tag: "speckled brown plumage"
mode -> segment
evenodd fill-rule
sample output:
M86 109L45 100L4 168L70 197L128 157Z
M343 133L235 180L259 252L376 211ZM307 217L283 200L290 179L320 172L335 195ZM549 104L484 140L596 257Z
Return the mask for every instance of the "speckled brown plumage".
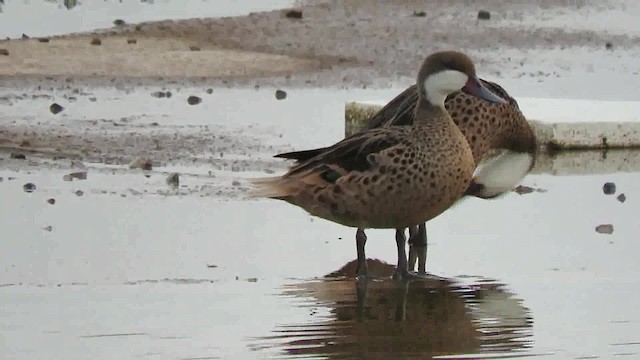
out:
M463 92L457 92L449 95L445 103L445 107L468 141L477 162L490 150L501 148L521 152L532 152L536 145L534 133L520 110L516 101L501 87L494 83L482 80L483 84L494 93L508 101L506 104L492 104ZM370 119L369 128L383 127L397 125L410 125L413 121L412 105L416 103L418 95L414 84L394 99Z
M504 104L492 104L461 91L450 94L445 101L445 107L467 140L472 150L474 158L478 163L488 151L494 149L507 149L519 152L530 152L535 149L536 141L534 133L526 119L520 110L516 101L500 85L484 80L480 81L495 94L509 102ZM414 112L418 97L416 85L412 85L378 111L370 120L368 126L364 131L380 127L412 125ZM301 162L321 153L326 148L280 154L275 157L291 159Z
M505 102L487 89L477 78L473 64L465 55L455 52L441 52L427 57L418 74L417 84L392 101L391 105L407 112L395 111L394 122L380 122L378 126L347 138L330 147L277 155L277 157L296 159L297 163L284 176L253 180L255 196L268 197L283 200L303 208L312 214L347 226L358 227L358 262L365 261L364 246L366 239L363 228L395 228L398 253L398 275L402 278L408 277L403 228L417 225L436 217L464 195L470 184L476 163L469 143L445 108L445 96L461 88L491 102ZM390 110L388 105L382 112Z
M475 166L472 152L465 138L444 108L429 103L421 93L415 106L413 126L395 126L372 129L347 138L332 146L323 149L322 153L296 165L281 177L254 180L257 195L280 199L304 208L309 213L347 226L369 228L396 228L412 226L430 219L440 214L464 194L470 182ZM427 58L421 68L417 82L421 87L428 75L443 69ZM459 68L475 76L472 64L464 57Z

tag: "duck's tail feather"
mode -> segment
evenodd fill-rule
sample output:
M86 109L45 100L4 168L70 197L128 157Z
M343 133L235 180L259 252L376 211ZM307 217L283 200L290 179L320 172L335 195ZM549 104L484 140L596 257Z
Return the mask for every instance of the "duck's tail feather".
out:
M289 201L292 197L312 193L314 188L327 186L327 182L318 171L311 171L293 176L286 175L280 176L248 179L252 186L248 196L259 198L269 198Z
M252 186L249 192L249 196L255 198L269 198L282 200L291 195L291 186L288 186L288 181L281 176L275 177L268 177L248 179Z

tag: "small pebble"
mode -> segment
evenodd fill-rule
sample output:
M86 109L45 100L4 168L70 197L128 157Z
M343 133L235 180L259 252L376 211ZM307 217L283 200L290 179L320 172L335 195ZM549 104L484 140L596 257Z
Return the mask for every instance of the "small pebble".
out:
M46 38L38 38L38 40L37 38L38 42L43 43L49 43L50 41L50 39Z
M72 179L85 180L87 179L87 171L79 171L81 172L76 172L68 174Z
M63 176L63 181L71 181L74 179L71 177L72 176L68 174Z
M478 13L477 18L480 20L489 20L491 16L490 12L485 10L480 10Z
M521 195L524 194L528 194L534 192L534 189L530 187L522 185L520 185L514 189L514 193L515 192Z
M100 39L98 38L93 38L90 43L92 45L96 46L100 46L102 43Z
M200 97L194 96L192 95L187 98L187 101L189 105L195 105L200 104L202 100Z
M174 187L178 187L179 185L179 174L177 173L172 173L167 177L166 182L167 184Z
M134 169L138 168L144 170L152 170L152 163L150 159L142 157L138 157L131 162L129 166L130 169Z
M414 11L412 15L414 17L426 17L426 12L424 11Z
M152 95L150 96L158 98L162 98L166 97L166 96L165 92L161 91L157 91L150 94Z
M114 25L119 27L122 26L126 25L126 22L124 20L120 19L117 19L113 21L113 23Z
M596 232L603 234L612 234L614 230L614 229L612 224L601 224L603 225L599 225L595 228Z
M79 197L84 195L84 192L81 190L77 190L75 193L76 196L80 196Z
M615 183L611 182L608 182L603 185L603 190L604 194L609 195L611 195L615 193L616 191L616 187Z
M207 264L207 268L217 268L218 266L214 264Z
M201 48L199 46L195 46L193 45L189 47L190 51L201 51Z
M52 113L55 115L63 111L64 109L62 106L56 103L52 103L49 108L51 113Z
M52 205L53 205L57 202L56 201L54 198L50 198L47 200L47 204L48 203Z
M3 48L4 49L0 49L0 56L9 56L10 54L8 50Z
M26 192L30 193L35 191L36 189L36 185L32 183L27 183L23 185L23 190Z
M53 229L51 225L49 225L45 227L42 229L48 232L51 232L52 230Z
M233 186L239 186L241 184L240 181L236 180L233 180L232 183Z
M275 91L275 96L277 100L282 100L286 98L287 97L287 93L284 91L279 89Z
M213 89L212 88L208 88L206 91L207 94L212 94L213 93Z
M610 42L606 42L605 47L608 50L612 50L613 46L614 45Z
M291 9L293 10L289 10L285 13L285 17L291 19L301 19L303 18L303 14L301 10L295 10Z
M11 154L10 152L10 158L15 159L24 160L26 159L26 155L22 153L16 153L12 152Z
M137 39L128 39L127 42L127 44L137 44Z
M616 199L620 202L623 203L626 201L626 197L624 193L620 193L622 194L618 195Z

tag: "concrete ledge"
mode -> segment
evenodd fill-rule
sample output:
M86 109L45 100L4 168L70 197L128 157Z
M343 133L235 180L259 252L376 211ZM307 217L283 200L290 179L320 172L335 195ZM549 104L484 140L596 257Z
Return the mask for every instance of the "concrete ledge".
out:
M529 121L536 135L540 145L560 149L601 149L624 148L640 148L640 102L593 101L549 99L518 99L521 109L527 118L540 119ZM367 123L369 118L383 106L384 102L348 102L345 108L345 136L349 136L363 128ZM565 120L555 120L562 116Z

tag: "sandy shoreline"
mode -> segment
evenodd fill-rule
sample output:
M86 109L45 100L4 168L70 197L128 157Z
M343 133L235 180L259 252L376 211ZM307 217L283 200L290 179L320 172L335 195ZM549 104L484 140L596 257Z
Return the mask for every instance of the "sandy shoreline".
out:
M447 2L407 0L385 3L373 0L347 1L302 5L303 19L288 19L284 10L256 13L247 16L155 22L125 25L88 34L77 34L50 37L48 44L34 39L0 41L0 47L9 51L9 56L0 56L0 82L6 86L30 84L35 80L62 79L98 85L105 81L151 85L169 81L182 81L193 84L226 84L249 85L269 83L297 86L365 86L384 87L394 84L411 82L417 65L425 54L444 47L464 50L473 56L484 74L494 77L559 77L571 70L561 66L569 48L587 52L595 57L609 57L614 61L625 62L616 51L623 49L632 55L640 52L638 37L634 35L548 26L543 21L572 12L582 12L586 15L599 10L596 2L578 1L550 1L500 3L485 1L451 1ZM478 9L490 10L493 18L485 21L477 20ZM592 60L584 58L582 68L593 67ZM100 38L102 45L89 44L93 38ZM540 25L532 24L531 18L540 20ZM421 11L425 11L424 16L415 16Z

